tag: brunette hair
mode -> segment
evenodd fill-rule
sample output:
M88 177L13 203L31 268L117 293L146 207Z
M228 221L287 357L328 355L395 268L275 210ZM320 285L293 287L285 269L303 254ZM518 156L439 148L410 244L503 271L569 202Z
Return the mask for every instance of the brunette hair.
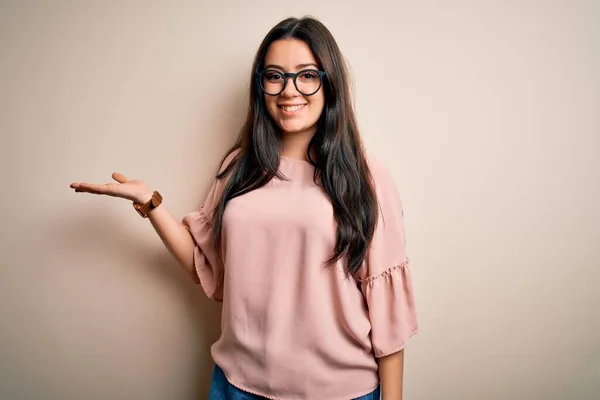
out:
M280 130L268 114L263 94L256 77L263 67L268 48L275 40L294 39L303 41L310 47L320 67L326 74L320 90L324 90L325 105L317 124L317 129L307 149L307 158L315 168L314 181L322 187L332 204L337 228L336 243L334 253L325 263L330 265L346 256L346 273L353 275L358 271L366 257L378 217L377 199L352 105L348 70L343 56L331 32L319 21L311 17L285 19L271 29L258 48L252 68L249 105L246 119L236 142L223 158L222 167L226 159L231 159L217 175L217 179L228 178L212 220L214 242L219 242L223 216L227 203L234 198L264 186L273 178L286 179L278 173L280 158Z

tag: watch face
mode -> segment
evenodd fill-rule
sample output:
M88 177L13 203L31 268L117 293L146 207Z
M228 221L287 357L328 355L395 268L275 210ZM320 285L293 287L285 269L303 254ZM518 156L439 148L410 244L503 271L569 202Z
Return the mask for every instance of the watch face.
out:
M160 200L157 196L153 196L152 199L152 204L155 208L156 207L160 204Z

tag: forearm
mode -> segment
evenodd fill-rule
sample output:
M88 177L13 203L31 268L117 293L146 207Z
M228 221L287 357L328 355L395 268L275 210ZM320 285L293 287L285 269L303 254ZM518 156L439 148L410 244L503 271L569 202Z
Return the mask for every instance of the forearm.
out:
M403 382L404 351L403 350L396 353L383 357L378 360L379 366L379 373L382 391L382 400L402 400Z
M163 203L150 212L148 217L152 225L164 244L168 250L176 259L186 272L190 274L194 280L197 280L194 263L193 256L195 245L193 238L189 230L168 211Z

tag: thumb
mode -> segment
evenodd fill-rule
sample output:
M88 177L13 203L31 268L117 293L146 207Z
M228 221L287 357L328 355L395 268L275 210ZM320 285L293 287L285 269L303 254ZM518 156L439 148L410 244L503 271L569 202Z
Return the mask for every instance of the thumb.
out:
M127 177L120 173L116 172L115 172L112 174L112 178L118 182L121 183L125 183L131 180L127 178Z

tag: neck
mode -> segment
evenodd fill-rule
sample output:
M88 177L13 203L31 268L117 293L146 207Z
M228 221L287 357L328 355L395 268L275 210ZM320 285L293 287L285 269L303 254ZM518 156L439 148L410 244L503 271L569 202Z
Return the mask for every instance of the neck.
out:
M287 133L289 132L281 132L280 141L281 155L289 158L307 160L307 150L310 142L315 133L315 130L309 130L311 131Z

